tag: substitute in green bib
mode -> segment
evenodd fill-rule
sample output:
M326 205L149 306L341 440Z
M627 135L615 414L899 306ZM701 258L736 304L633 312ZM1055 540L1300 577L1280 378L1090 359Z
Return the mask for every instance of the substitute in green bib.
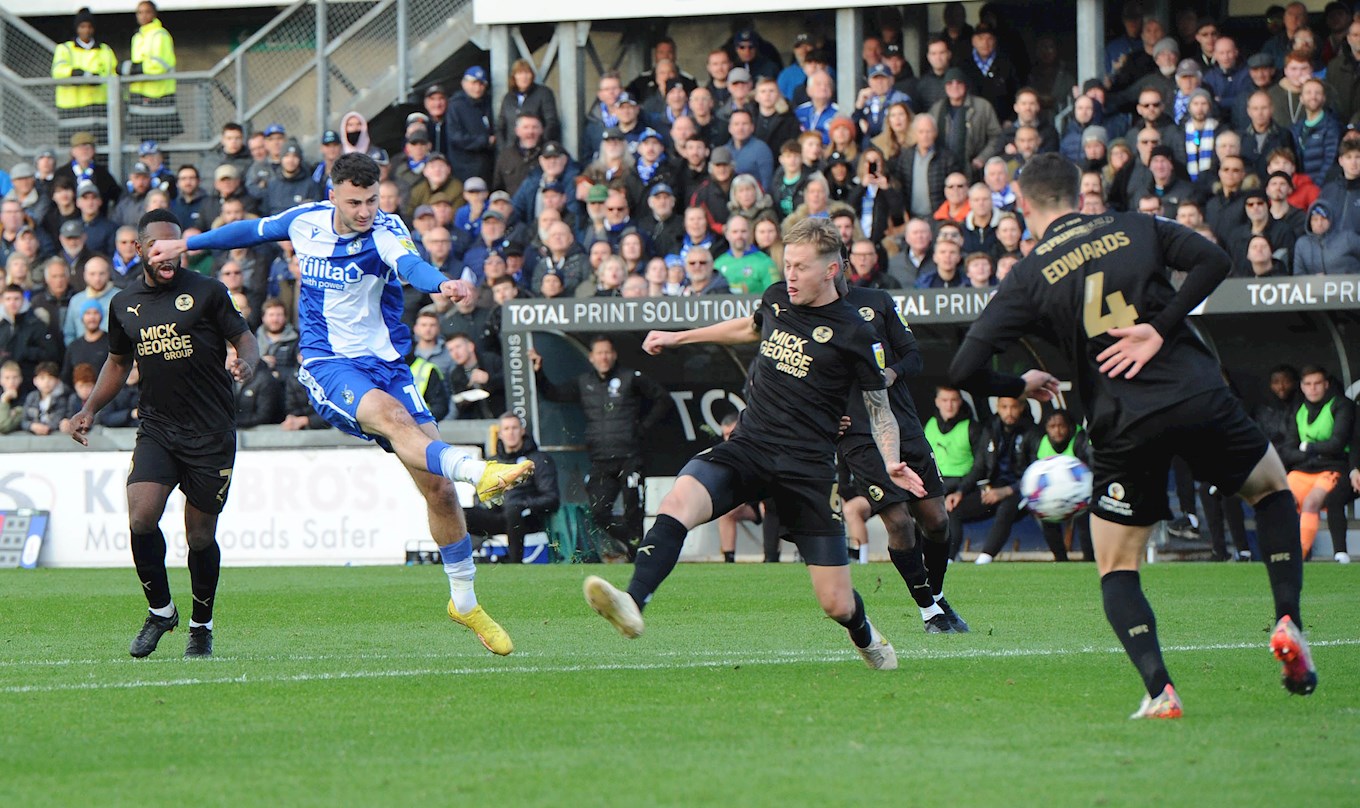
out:
M1319 366L1306 366L1300 372L1300 387L1303 397L1291 421L1287 423L1289 433L1279 455L1289 470L1287 478L1300 515L1300 533L1304 558L1308 557L1319 527L1320 513L1327 497L1341 482L1342 477L1349 472L1349 447L1355 416L1353 403L1334 389L1327 371Z
M1042 430L1034 430L1028 435L1022 448L1025 468L1038 460L1057 455L1071 456L1090 466L1089 443L1086 432L1082 430L1068 410L1058 408L1051 411L1044 420ZM1043 536L1056 561L1069 561L1069 550L1079 546L1085 550L1085 560L1091 560L1089 537L1089 512L1083 511L1067 523L1040 523ZM1071 540L1069 545L1066 534L1070 524Z
M112 76L117 70L117 59L109 44L96 41L94 17L88 8L82 8L75 14L75 38L60 44L53 51L51 75L54 79ZM63 141L77 130L88 130L102 134L106 132L107 86L103 83L65 84L56 86L54 102L58 112L60 133ZM105 142L106 137L99 137L100 143Z

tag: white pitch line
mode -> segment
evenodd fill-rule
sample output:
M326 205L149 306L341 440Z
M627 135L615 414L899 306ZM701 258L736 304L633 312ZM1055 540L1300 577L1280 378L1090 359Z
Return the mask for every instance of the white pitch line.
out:
M425 653L390 653L219 655L208 664L279 662L372 661L485 659L485 653L462 653L429 652ZM1016 648L994 649L980 648L962 649L918 648L904 650L903 656L932 659L996 658L1074 654L1122 653L1124 649L1117 647L1082 646L1073 648ZM66 667L85 666L144 667L155 665L182 665L185 661L178 656L166 655L160 657L136 659L121 656L89 659L0 660L0 667ZM1162 651L1246 650L1266 647L1260 643L1230 643L1163 646ZM711 657L730 658L730 651L684 651L658 650L653 655L659 657ZM762 659L778 661L786 658L800 662L809 652L772 650L762 652ZM1360 645L1360 639L1310 640L1311 647ZM514 659L549 658L557 655L530 651L519 651L514 654ZM855 658L847 653L845 658Z
M190 677L166 680L134 680L123 682L91 682L1 686L0 693L10 694L147 688L221 684L291 683L369 679L404 678L437 675L528 674L554 674L599 671L641 671L713 668L747 665L775 665L814 662L843 662L855 659L848 651L811 653L786 651L755 657L724 657L706 660L683 661L494 667L427 668L400 670L349 671L256 676L248 673L222 677ZM1006 658L1081 654L1120 654L1124 649L1085 647L1078 649L973 649L913 651L907 660L930 659ZM1162 650L1174 652L1196 652L1230 650L1265 650L1261 643L1222 643L1214 644L1167 646ZM1360 646L1360 638L1313 641L1312 647ZM220 658L208 664L223 664L235 661L252 661ZM267 657L262 659L281 661L300 661L290 657ZM179 658L164 661L183 663Z

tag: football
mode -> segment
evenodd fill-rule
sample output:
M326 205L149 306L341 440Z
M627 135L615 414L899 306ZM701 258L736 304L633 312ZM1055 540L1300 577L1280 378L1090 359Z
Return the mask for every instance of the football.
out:
M1078 514L1088 507L1092 492L1092 475L1086 465L1076 458L1066 455L1055 455L1036 461L1026 470L1021 481L1021 495L1025 507L1043 522L1062 522Z

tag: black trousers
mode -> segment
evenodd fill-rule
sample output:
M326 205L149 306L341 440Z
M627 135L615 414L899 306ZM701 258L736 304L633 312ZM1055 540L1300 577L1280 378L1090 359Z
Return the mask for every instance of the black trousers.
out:
M614 460L592 460L585 487L589 498L590 510L595 525L626 548L630 557L643 536L642 478L640 457ZM624 512L620 521L613 513L614 500L621 495L623 500Z
M1348 552L1347 539L1348 522L1345 512L1345 506L1358 498L1350 482L1349 474L1343 474L1336 487L1327 496L1324 501L1324 506L1327 510L1327 516L1328 526L1333 545L1333 552Z
M542 529L534 515L526 516L522 515L519 510L502 506L478 506L464 510L468 530L470 534L486 537L502 533L506 533L508 546L506 562L511 563L522 563L524 552L524 540L527 533Z
M1196 515L1196 488L1193 473L1188 462L1179 456L1172 456L1171 468L1178 505L1182 515L1187 516Z
M1043 536L1056 561L1064 562L1069 560L1068 549L1064 540L1067 523L1058 523L1040 522ZM1090 561L1093 557L1090 540L1090 518L1089 511L1084 511L1069 521L1072 527L1072 550L1083 549L1083 560Z
M1209 531L1213 555L1220 559L1228 557L1224 524L1231 535L1234 548L1240 552L1245 551L1250 552L1246 538L1243 501L1235 495L1230 496L1217 489L1212 494L1208 491L1212 486L1206 483L1201 483L1199 489L1200 498L1205 515L1206 526Z
M1010 536L1011 530L1018 518L1020 497L1018 490L1008 497L991 506L983 504L981 497L981 490L976 490L964 496L956 507L949 514L948 532L951 546L951 556L956 555L962 541L963 525L991 517L995 518L982 551L995 557Z

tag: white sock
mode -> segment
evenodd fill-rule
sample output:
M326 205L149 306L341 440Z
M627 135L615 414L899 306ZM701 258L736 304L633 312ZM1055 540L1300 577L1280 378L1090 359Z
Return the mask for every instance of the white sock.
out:
M476 485L479 481L486 468L486 462L474 458L471 454L452 445L443 450L440 456L440 463L444 476L456 482L464 482Z
M455 610L462 614L466 614L478 605L474 588L475 568L472 558L468 558L454 563L445 563L444 568L450 582L451 597Z
M1192 528L1198 529L1199 525L1197 515L1192 513L1185 514Z
M213 631L213 620L210 619L207 623L199 623L191 619L189 624L191 628L199 628L206 627L209 631Z
M869 547L867 543L861 544L858 549L858 557L859 563L864 564L868 563L868 557Z
M160 608L152 608L148 610L155 615L162 618L171 618L176 612L176 607L172 601L165 606Z
M944 614L943 610L938 604L932 604L930 607L920 608L921 616L924 622L934 616Z
M991 563L993 560L993 556L985 553L980 553L975 560L974 564L983 565Z

